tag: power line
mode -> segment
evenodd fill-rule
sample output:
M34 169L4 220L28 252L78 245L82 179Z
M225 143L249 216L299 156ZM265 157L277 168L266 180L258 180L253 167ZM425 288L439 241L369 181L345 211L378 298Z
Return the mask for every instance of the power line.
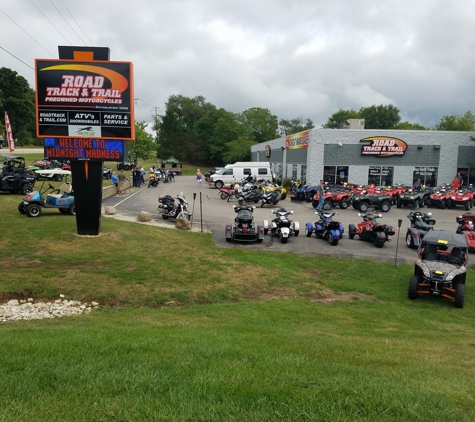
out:
M86 37L90 43L91 46L95 46L94 45L91 40L90 40L85 32L78 23L74 17L66 6L63 2L64 1L60 0L63 5L68 12L79 28L83 33Z
M37 9L45 18L57 31L71 46L72 44L64 35L47 17L38 7L32 0L29 1L37 8Z
M33 70L35 70L35 69L22 60L17 57L13 54L8 51L4 48L0 46L0 49L4 50L6 52L16 59L24 64Z
M60 11L54 4L52 1L53 0L50 0L50 2L53 6L58 12L65 21L75 33L81 40L81 41L85 46L86 44L81 37L72 26L66 19L62 13Z
M49 54L54 57L54 56L55 55L50 52L25 30L18 24L9 16L1 9L0 10L6 16L16 25L24 32L41 47ZM10 52L9 54L11 54Z

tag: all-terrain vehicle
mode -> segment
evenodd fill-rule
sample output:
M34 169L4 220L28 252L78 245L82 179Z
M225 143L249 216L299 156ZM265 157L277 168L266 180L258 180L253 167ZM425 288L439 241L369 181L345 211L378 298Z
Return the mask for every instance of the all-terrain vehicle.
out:
M313 232L317 238L323 239L329 242L331 246L336 246L341 238L343 237L344 231L344 226L338 221L333 220L333 216L338 215L338 213L333 212L333 213L321 211L314 212L319 216L319 220L316 222L314 226L309 221L306 225L305 233L306 237L311 237Z
M367 212L370 208L374 209L378 209L382 212L388 212L391 208L391 198L380 194L371 195L363 193L352 197L352 204L353 208L358 209L362 213Z
M325 191L325 202L330 202L332 207L339 206L340 209L347 209L350 204L352 196L350 192L333 189L329 189ZM326 209L325 207L322 209Z
M465 292L466 268L468 261L468 245L465 236L447 231L439 230L432 230L427 233L418 249L418 258L415 264L414 273L409 282L408 297L412 300L417 299L419 295L423 294L439 296L453 300L456 308L463 308Z
M401 208L404 206L411 206L415 208L415 209L424 207L426 203L429 198L432 191L431 189L427 189L416 192L411 188L406 191L400 195L397 199L397 208Z
M264 227L254 224L253 212L256 206L238 205L240 206L233 205L233 209L237 214L233 224L227 224L225 228L225 235L226 241L262 242L264 238Z
M407 247L412 248L416 248L420 246L422 238L426 235L429 230L432 230L436 222L436 220L432 218L432 213L423 213L419 211L413 211L408 214L407 217L411 222L410 226L407 230L406 237L406 243Z
M428 208L433 207L437 207L443 209L445 209L449 204L450 199L452 192L445 187L446 186L442 186L436 190L431 193L427 199L426 204Z
M64 182L59 189L57 189L49 183L47 187L44 190L44 186L47 181L45 180L38 191L34 191L26 195L18 206L18 211L22 214L26 214L28 217L33 218L39 217L42 213L42 208L55 208L64 214L76 215L76 210L71 183ZM70 170L53 169L51 170L38 170L42 172L49 172L46 174L60 174L63 176L68 176L72 173Z
M463 206L466 211L470 210L472 208L474 200L474 192L470 190L464 189L453 192L450 196L450 199L448 199L447 204L448 208L453 208L457 206Z
M10 154L4 154L0 156L4 161L0 176L0 191L8 191L11 193L16 193L20 192L22 195L26 195L32 191L36 180L35 175L30 170L26 168L24 157L17 156Z

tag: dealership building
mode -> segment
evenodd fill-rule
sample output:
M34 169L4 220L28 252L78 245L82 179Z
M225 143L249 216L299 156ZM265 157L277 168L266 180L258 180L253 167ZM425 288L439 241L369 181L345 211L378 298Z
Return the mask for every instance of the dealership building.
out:
M475 184L475 175L470 176L470 166L475 164L475 132L379 130L359 129L313 129L251 146L251 160L269 162L278 177L299 179L308 184L318 184L321 178L332 184L339 184L345 182L364 185L373 183L382 186L389 186L398 184L411 185L419 178L425 185L434 186L451 183L459 171L464 177L464 184Z

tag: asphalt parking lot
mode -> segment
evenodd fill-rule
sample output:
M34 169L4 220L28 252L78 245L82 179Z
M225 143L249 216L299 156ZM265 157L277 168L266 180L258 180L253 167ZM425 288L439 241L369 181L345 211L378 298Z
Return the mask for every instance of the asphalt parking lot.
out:
M396 235L379 250L372 243L359 240L357 235L353 240L346 236L335 246L331 246L325 241L314 236L307 238L304 233L306 222L315 222L317 218L310 203L291 201L289 196L283 201L279 202L278 206L294 211L292 219L300 223L300 235L289 239L288 244L281 244L277 237L267 234L262 243L230 243L225 241L225 225L233 222L235 215L231 205L238 203L234 198L230 203L219 198L217 189L209 187L207 183L198 186L194 176L177 176L174 182L162 184L155 188L147 188L147 183L140 188L130 188L122 196L114 196L104 199L103 206L114 206L119 214L134 217L141 211L151 212L154 221L173 226L175 220L163 220L157 211L159 194L176 196L182 192L189 203L188 211L193 212L193 228L206 227L211 231L216 245L224 247L283 252L292 252L315 256L331 256L349 259L357 257L379 261L396 262L396 250L398 264L413 264L416 258L416 251L408 248L405 243L405 237L409 221L407 215L412 209L407 207L399 209L395 206L387 213L383 213L380 222L396 227ZM436 229L453 231L457 229L456 216L466 212L461 208L446 210L422 208L422 212L431 212L436 220ZM344 224L346 232L350 223L356 224L362 220L351 206L344 211L337 208L331 210L339 214L333 218ZM267 205L262 209L259 203L254 212L255 224L262 224L264 219L271 220L273 216L271 212L272 207ZM475 268L475 255L471 253L469 267ZM402 220L398 241L398 219ZM192 200L195 193L196 199Z

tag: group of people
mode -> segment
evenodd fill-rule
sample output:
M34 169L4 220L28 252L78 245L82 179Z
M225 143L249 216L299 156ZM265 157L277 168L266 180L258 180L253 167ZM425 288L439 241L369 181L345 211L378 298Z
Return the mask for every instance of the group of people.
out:
M124 170L120 170L118 176L114 170L112 173L111 179L113 184L116 188L117 192L115 193L120 194L122 194L125 181L128 180L123 171Z

